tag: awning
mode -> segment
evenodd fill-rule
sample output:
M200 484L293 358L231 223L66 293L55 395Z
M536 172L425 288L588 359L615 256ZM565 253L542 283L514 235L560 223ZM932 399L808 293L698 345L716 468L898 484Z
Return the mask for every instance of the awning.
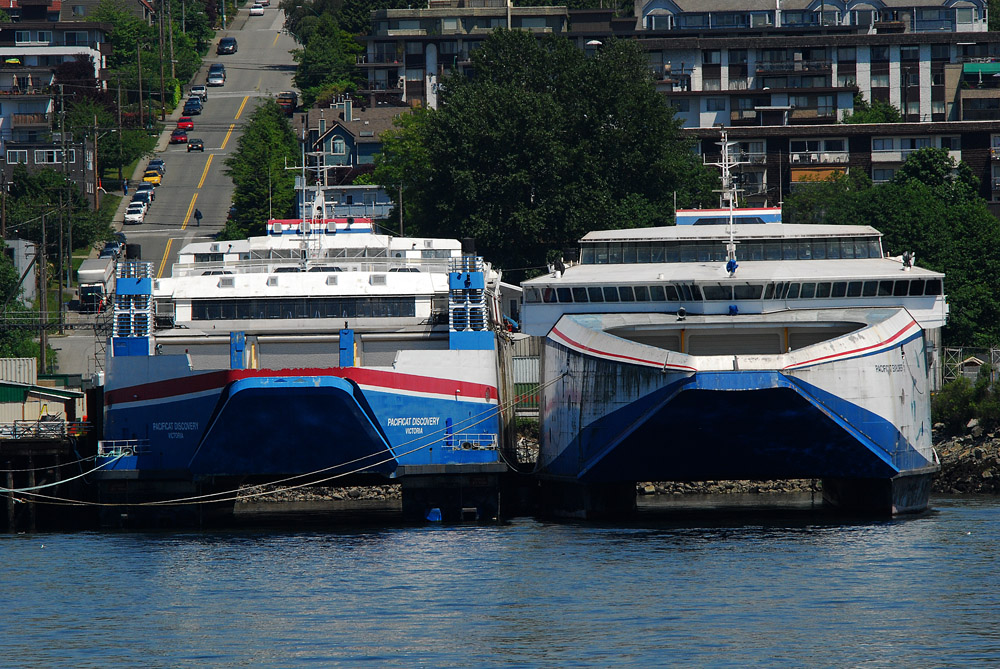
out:
M990 75L1000 73L1000 62L991 62L983 63L972 62L963 64L963 74L977 74Z

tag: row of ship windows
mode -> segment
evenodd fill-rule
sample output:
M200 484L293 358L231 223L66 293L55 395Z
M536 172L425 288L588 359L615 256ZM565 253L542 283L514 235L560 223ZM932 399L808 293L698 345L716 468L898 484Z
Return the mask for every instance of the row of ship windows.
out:
M684 241L664 242L619 242L586 244L582 246L581 264L617 264L727 261L724 242ZM878 237L860 237L844 239L802 239L786 241L742 242L737 245L737 259L741 261L756 261L846 259L881 258L881 247Z
M352 298L301 298L253 299L209 299L192 301L192 320L232 320L279 319L415 317L415 300L411 297L356 297Z
M912 280L884 280L821 282L777 282L764 285L756 284L679 284L624 286L552 287L526 287L525 300L530 303L560 303L673 302L791 299L932 296L941 295L943 287L940 279L916 279Z

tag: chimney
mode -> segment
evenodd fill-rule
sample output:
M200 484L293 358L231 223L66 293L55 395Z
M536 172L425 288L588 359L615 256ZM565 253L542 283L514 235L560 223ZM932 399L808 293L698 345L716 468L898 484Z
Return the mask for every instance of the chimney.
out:
M345 96L344 101L344 118L345 122L349 122L353 120L352 115L352 101L349 96Z

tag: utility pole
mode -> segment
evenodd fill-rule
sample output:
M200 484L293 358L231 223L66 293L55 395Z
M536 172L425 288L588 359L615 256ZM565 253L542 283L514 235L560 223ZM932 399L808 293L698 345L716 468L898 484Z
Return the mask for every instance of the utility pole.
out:
M63 214L62 209L63 195L69 179L67 157L68 159L67 140L65 126L64 91L64 87L60 83L60 133L61 155L61 164L63 180L63 188L60 192L60 220L62 221ZM68 290L72 285L72 216L71 212L67 216L67 255L69 260L66 277L66 284Z
M118 138L119 150L118 173L119 185L123 184L124 182L122 170L123 146L122 121L121 96L121 79L119 74L118 79Z
M63 234L64 230L63 225L63 192L65 184L60 188L59 199L59 251L58 274L58 299L57 303L59 335L64 333L64 321L63 306L64 302L63 263Z
M99 209L99 194L100 178L98 157L97 153L98 149L98 121L96 113L94 116L94 131L93 154L94 184L94 209L96 213ZM86 151L86 146L84 145L84 151Z
M39 335L40 349L40 355L39 359L41 364L42 373L47 373L47 333L46 329L48 316L47 301L47 270L46 245L47 241L46 232L46 215L44 212L41 217L42 229L42 239L41 248L39 252L41 257L40 273L41 312L39 317L40 331Z
M165 96L164 73L164 65L163 61L164 57L163 46L164 37L163 18L163 0L161 0L161 6L159 14L159 46L160 76L161 116L161 121L165 121Z
M174 43L172 25L171 3L167 2L167 22L169 34L169 45L171 69L171 78L176 78L175 62L174 47ZM164 0L161 0L161 5L162 3Z
M222 8L222 26L223 30L227 30L226 13L226 9L225 5L227 0L221 0Z
M142 77L141 56L141 46L137 41L137 57L138 79L139 108L140 126L144 128L145 126L143 115Z

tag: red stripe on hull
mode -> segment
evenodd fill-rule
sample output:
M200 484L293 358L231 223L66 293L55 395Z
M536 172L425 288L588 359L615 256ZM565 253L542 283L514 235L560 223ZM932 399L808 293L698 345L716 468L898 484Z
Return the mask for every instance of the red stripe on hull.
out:
M680 370L689 371L696 371L696 368L673 364L662 364L656 361L649 360L602 351L579 343L573 340L557 329L557 327L553 327L552 333L569 345L585 351L627 362L635 362L659 368L663 367Z
M464 398L498 398L495 386L470 382L360 368L318 368L267 370L221 370L107 391L105 397L105 406L136 401L147 401L220 389L234 381L250 378L333 376L352 380L360 385L379 386L389 390L421 392L444 395L460 394Z
M911 321L894 335L880 342L864 347L841 353L836 353L816 358L810 360L785 367L783 370L793 369L814 364L821 362L829 362L836 358L847 358L892 343L918 323Z

